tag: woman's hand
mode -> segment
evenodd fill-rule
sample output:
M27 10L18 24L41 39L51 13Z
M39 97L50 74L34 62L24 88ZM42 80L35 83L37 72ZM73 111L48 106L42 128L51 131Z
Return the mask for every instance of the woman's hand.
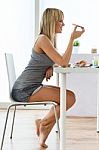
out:
M49 78L50 80L51 76L53 76L53 68L51 67L50 66L47 70L45 76L47 82Z
M75 25L75 27L71 35L71 37L73 40L80 37L85 31L84 27L77 25ZM77 30L77 27L81 28L81 30Z

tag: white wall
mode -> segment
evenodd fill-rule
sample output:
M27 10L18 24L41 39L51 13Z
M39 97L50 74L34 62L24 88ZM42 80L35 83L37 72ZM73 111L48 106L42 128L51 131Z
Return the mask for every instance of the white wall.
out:
M15 62L16 72L17 76L19 75L28 62L31 52L34 40L34 35L35 19L34 14L35 16L35 9L34 0L0 0L0 59L1 63L0 65L4 68L0 69L0 84L2 83L2 87L0 86L0 90L2 94L0 94L0 102L8 101L7 98L8 94L7 96L7 79L5 76L6 72L4 64L3 53L5 52L9 52L13 53ZM5 88L5 93L4 91Z

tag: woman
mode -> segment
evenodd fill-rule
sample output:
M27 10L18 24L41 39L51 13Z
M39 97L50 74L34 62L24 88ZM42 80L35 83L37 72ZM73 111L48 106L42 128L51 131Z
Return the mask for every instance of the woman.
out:
M75 27L70 37L69 43L65 51L64 50L64 55L62 56L57 52L56 45L56 34L62 32L62 28L64 25L64 15L62 11L58 9L52 8L47 8L44 12L42 17L40 29L40 32L32 50L32 53L31 58L27 66L20 76L18 78L15 83L13 87L12 93L12 97L17 101L25 102L46 101L52 100L52 101L57 103L56 109L59 119L60 113L60 89L59 87L47 85L45 87L42 83L45 77L47 81L53 74L53 65L56 64L63 67L67 67L72 53L73 41L77 38L81 36L85 30L84 31L84 27L81 27L82 31L77 31L77 24ZM46 116L42 119L37 119L36 122L36 131L40 141L39 141L41 146L46 147L48 146L45 143L46 140L55 123L54 111L52 107L51 109ZM75 96L73 92L69 90L68 89L66 93L67 99L67 106L66 110L67 110L73 106L75 102Z

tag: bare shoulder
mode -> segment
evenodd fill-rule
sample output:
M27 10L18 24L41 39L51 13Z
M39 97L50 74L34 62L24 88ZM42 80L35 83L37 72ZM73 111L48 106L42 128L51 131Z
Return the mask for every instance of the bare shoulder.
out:
M61 56L57 51L57 50L52 43L49 38L45 35L39 35L38 40L37 38L36 48L37 46L36 51L38 47L38 52L39 52L43 53L41 52L45 53L46 53L46 54L51 60L57 64L61 64L60 63L62 57Z
M46 35L42 34L40 35L39 35L37 40L35 44L35 48L37 51L46 53L50 50L53 51L51 50L55 50L55 48L50 40Z
M39 35L38 40L38 42L42 42L46 44L45 42L47 42L51 43L50 39L45 35L44 34L40 34L42 35Z
M46 35L42 34L37 37L39 38L37 38L33 48L36 52L40 53L44 53L44 50L43 50L46 45L49 45L47 43L51 42L50 41Z

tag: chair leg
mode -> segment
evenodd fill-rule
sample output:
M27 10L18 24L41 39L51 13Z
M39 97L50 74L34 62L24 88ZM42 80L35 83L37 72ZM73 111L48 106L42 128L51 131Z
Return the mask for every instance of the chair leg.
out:
M57 131L55 132L58 132L60 138L60 133L59 122L56 110L56 106L54 104L54 110L56 123L57 127Z
M7 110L6 118L4 128L3 135L1 143L1 147L0 150L2 150L4 141L6 129L8 120L9 113L11 106L9 106Z
M13 116L12 126L11 130L10 139L12 139L13 130L14 126L15 118L16 111L16 107L15 105Z

